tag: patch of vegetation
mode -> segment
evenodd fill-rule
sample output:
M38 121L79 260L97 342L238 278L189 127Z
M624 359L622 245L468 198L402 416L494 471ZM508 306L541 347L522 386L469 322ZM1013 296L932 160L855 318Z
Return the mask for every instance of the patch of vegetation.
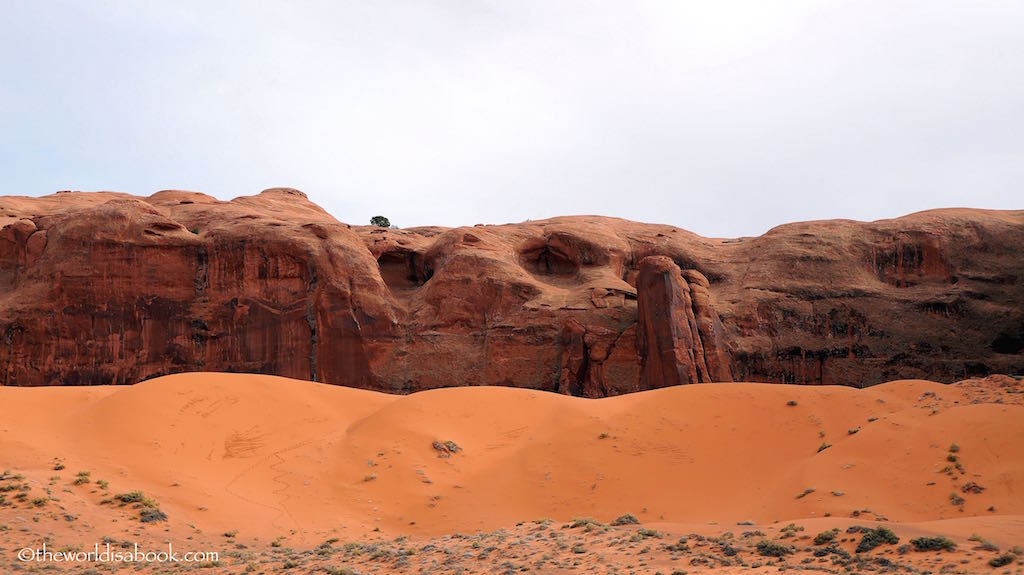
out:
M1011 553L1007 553L1000 556L994 558L989 561L989 565L995 568L1002 567L1008 565L1012 563L1016 560L1016 556Z
M822 442L817 451L819 453L831 447L832 445L826 442Z
M564 527L571 529L583 528L588 532L596 530L603 530L607 528L607 526L591 518L576 518Z
M375 474L368 474L364 476L363 481L365 482L369 482L373 481L377 479L377 475Z
M439 457L443 458L447 458L461 451L461 448L454 442L449 440L447 441L442 441L434 440L432 443L433 450L437 451Z
M780 531L783 539L794 537L796 534L805 530L803 526L799 526L793 523L790 523L782 528Z
M878 527L863 531L863 536L856 549L857 553L869 551L883 544L898 544L899 538L889 528L883 527Z
M834 555L839 558L839 561L847 561L851 559L850 554L836 544L830 544L826 546L817 548L812 551L812 555L816 557L824 557L830 555ZM836 558L833 558L833 562L837 562Z
M391 224L388 218L380 215L375 216L371 217L370 222L371 225L384 228L387 228L391 226Z
M986 488L973 481L969 481L961 487L961 491L964 493L979 494L983 492Z
M910 541L915 551L923 552L926 551L937 551L942 550L951 551L956 548L955 542L948 538L939 536L933 537L919 537Z
M611 525L616 526L631 525L640 524L639 520L632 514L625 514L620 516L611 522Z
M830 529L830 530L819 532L815 537L813 541L814 545L823 545L830 542L834 541L839 532L839 529Z
M97 486L101 488L103 490L107 490L109 487L109 482L103 479L100 479L96 481Z
M951 493L949 497L951 504L957 506L961 506L965 503L965 499L959 495L955 493Z
M27 491L31 488L26 483L9 482L0 484L0 493L4 493L14 491Z
M142 491L136 490L130 492L115 494L113 499L107 498L100 502L102 504L118 501L122 506L132 504L136 509L140 509L140 521L147 523L167 520L167 515L159 509L159 505L155 500L145 495Z
M73 485L80 485L87 484L91 482L90 475L90 471L79 471L76 477L73 482Z
M123 505L130 504L137 504L143 507L155 508L159 506L155 501L147 496L139 490L117 494L113 497Z
M681 537L676 544L670 544L665 546L665 550L671 552L688 552L689 550L688 541L686 537Z
M346 567L340 567L328 566L324 568L327 574L328 575L359 575L358 572Z
M792 406L796 406L798 405L797 401L791 399L787 401L786 405L792 407Z
M143 523L147 523L163 521L167 521L167 514L157 508L146 508L140 512L140 519Z
M815 492L815 488L813 487L809 487L807 488L806 488L800 493L796 496L796 499L801 499L805 497L810 494Z
M37 497L30 500L30 504L36 507L40 507L45 506L48 502L48 498L42 497Z
M12 474L10 470L4 470L0 475L0 481L21 481L25 479L24 475L20 474Z
M792 548L777 542L768 540L762 540L756 544L756 549L759 554L763 556L774 557L783 557L788 554L792 553Z

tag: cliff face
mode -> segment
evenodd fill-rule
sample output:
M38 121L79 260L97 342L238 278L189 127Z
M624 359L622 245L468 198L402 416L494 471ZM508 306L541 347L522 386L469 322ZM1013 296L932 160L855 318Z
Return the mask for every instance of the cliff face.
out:
M597 397L680 383L733 380L858 385L914 376L947 381L997 372L1024 373L1024 211L940 210L880 222L824 221L783 225L760 237L726 240L704 238L676 228L600 217L570 217L511 225L396 230L344 225L292 189L275 189L225 202L199 193L168 191L144 198L112 193L62 193L41 198L0 197L0 383L7 385L128 384L161 374L193 370L258 372L396 392L457 385L512 385Z

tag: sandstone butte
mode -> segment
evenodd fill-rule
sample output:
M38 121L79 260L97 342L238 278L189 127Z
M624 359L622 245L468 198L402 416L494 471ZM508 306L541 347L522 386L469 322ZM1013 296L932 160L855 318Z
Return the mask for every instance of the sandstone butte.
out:
M193 371L255 372L397 393L452 386L502 385L598 397L687 383L745 381L864 386L896 379L921 378L947 382L996 373L1024 373L1024 211L946 209L868 223L840 219L780 225L759 237L713 240L670 226L582 215L505 225L387 229L343 224L294 189L277 188L227 202L195 192L164 191L145 197L105 192L0 198L0 384L20 386L128 384L165 374Z

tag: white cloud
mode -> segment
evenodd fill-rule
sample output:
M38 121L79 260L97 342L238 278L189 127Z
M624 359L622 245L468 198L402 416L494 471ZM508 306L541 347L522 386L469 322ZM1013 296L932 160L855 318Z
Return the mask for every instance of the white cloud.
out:
M718 2L447 2L17 3L0 29L0 174L0 193L41 195L59 189L116 189L144 195L168 187L195 189L226 198L280 185L299 187L341 220L359 223L380 212L399 225L496 223L574 213L595 213L676 224L709 235L753 235L785 221L825 217L879 218L944 205L1012 208L1024 176L1024 121L1023 6L998 1Z

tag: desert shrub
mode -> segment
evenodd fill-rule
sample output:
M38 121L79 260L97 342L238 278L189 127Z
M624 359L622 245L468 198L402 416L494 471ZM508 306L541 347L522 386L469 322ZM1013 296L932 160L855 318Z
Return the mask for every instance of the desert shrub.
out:
M986 488L973 481L969 481L962 486L961 491L964 493L979 494L983 492Z
M144 493L140 491L136 490L137 491L128 492L115 495L115 499L119 500L120 502L125 504L143 501L146 497Z
M1011 553L1007 553L1000 556L994 558L989 561L989 565L996 568L1001 567L1008 565L1012 563L1016 560L1016 556Z
M370 222L371 225L384 228L387 228L391 226L389 219L384 216L379 215L371 217Z
M955 549L956 545L953 541L945 537L939 536L934 537L919 537L910 541L915 551L931 551L946 550L951 551Z
M631 525L640 524L639 520L632 514L624 514L612 521L611 525L616 526Z
M868 529L863 532L863 536L856 549L858 553L869 551L883 544L897 544L900 540L891 530L885 527L879 527L872 529Z
M158 507L157 503L152 499L147 496L141 491L137 490L129 492L117 494L113 498L123 504L137 504L143 507L154 508Z
M140 520L144 523L148 523L162 521L167 521L167 514L156 508L148 508L140 512Z
M85 484L90 483L91 479L90 478L90 471L79 471L73 483L75 485L81 485Z
M433 440L432 445L433 449L438 452L438 457L446 458L459 452L462 449L454 442L449 440L443 441Z
M757 543L756 548L757 552L762 556L777 557L783 557L788 554L792 553L792 549L775 541L763 540Z
M602 530L606 528L605 525L591 518L575 518L565 527L572 529L583 528L588 532L599 529Z
M818 449L817 450L819 453L831 447L832 445L826 442L822 442Z
M685 537L681 537L676 544L670 544L665 546L665 550L671 552L688 552L689 550L688 543L687 545L688 539Z
M838 529L832 529L825 531L823 531L816 535L813 541L814 545L823 545L832 542L835 538L838 533Z
M812 555L815 557L824 557L834 553L838 551L844 551L835 544L830 544L823 547L819 547L812 550Z

